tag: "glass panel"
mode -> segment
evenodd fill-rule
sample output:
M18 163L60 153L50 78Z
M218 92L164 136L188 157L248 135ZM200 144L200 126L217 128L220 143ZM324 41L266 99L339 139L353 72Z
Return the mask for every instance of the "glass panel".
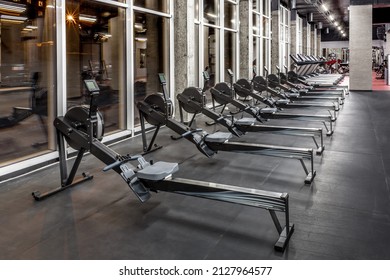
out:
M226 28L235 29L236 29L237 24L236 23L236 15L237 5L227 2L225 2L224 5L224 25Z
M224 42L225 46L224 51L224 71L227 71L227 69L231 69L234 73L236 70L236 53L235 55L236 49L236 33L232 32L225 31Z
M253 34L258 35L260 35L260 16L256 15L258 14L253 14Z
M195 0L195 4L194 15L195 20L199 21L200 20L199 13L199 0Z
M269 35L269 27L270 29L269 23L269 19L265 17L263 17L263 31L262 29L263 35L264 37L268 37Z
M168 13L169 9L169 0L133 0L134 7L135 6L136 6L162 12L167 13Z
M258 73L258 67L259 61L258 63L259 53L259 39L258 37L254 37L253 40L253 71L256 73Z
M169 82L169 50L167 46L169 45L169 19L150 14L142 13L134 13L134 56L134 69L135 73L134 80L134 85L135 103L136 103L152 93L161 92L161 86L158 79L158 73L165 73L167 82ZM135 113L134 119L135 125L139 125L140 123L138 110L135 110L134 115Z
M220 50L219 43L219 30L215 28L204 26L204 64L205 70L209 72L210 76L209 86L213 86L220 81L219 72L219 55L220 57L219 48ZM206 92L207 102L211 102L211 97L209 92Z
M268 12L269 2L271 0L262 0L262 9L263 15L265 15L269 16L269 10Z
M253 0L252 3L253 3L252 8L254 11L259 11L256 9L260 8L258 2L259 1L261 0Z
M219 24L219 19L218 21L219 15L219 0L204 0L204 14L203 12L204 22L207 23L217 25Z
M67 1L66 14L67 76L67 94L68 108L80 104L86 104L88 101L83 83L83 79L95 79L100 87L100 94L98 98L98 106L103 115L105 123L105 132L111 132L124 128L125 70L125 49L124 45L125 27L125 10L121 8L105 5L99 2L89 1Z
M284 27L281 23L280 28L280 38L281 42L284 42Z
M40 6L35 0L32 5L16 4L11 1L7 1L12 9L0 8L0 40L1 44L0 51L0 167L10 162L28 158L55 148L53 139L54 133L52 124L56 113L54 104L56 104L55 37L55 1L46 1L46 5Z

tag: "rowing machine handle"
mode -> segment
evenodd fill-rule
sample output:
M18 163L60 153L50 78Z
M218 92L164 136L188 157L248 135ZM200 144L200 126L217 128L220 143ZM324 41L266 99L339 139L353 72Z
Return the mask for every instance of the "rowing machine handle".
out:
M139 158L143 156L140 155L136 155L128 157L126 159L122 160L118 160L110 164L103 168L104 173L105 172L115 168L121 165L126 162L139 159Z
M198 128L197 129L191 130L184 133L179 137L184 138L189 135L194 134L194 133L203 131L202 129Z
M268 76L268 70L266 66L264 66L265 76Z

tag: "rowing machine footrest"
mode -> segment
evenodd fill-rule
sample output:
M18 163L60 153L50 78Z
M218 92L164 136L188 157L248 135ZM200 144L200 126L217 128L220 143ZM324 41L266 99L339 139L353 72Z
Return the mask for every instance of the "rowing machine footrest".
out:
M280 99L276 101L276 105L286 105L290 103L291 101L288 99Z
M285 94L290 98L296 98L300 97L300 94L298 93L292 93L290 92Z
M205 141L217 143L223 143L232 138L232 134L231 133L221 132L215 132L217 133L209 134L205 137Z
M240 118L242 119L238 119L236 122L237 125L251 125L255 123L256 121L256 119L254 118Z
M261 114L272 114L277 112L278 110L278 108L261 108L260 111Z
M137 176L139 179L143 179L147 180L156 181L162 180L168 176L178 171L179 170L178 163L174 163L168 162L159 161L142 169L137 172Z

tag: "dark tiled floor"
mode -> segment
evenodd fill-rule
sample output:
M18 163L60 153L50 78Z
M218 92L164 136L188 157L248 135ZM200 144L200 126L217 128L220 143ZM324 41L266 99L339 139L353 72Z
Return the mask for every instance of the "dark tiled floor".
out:
M389 145L390 129L387 124L390 117L390 92L352 92L339 115L334 136L325 138L326 149L324 155L315 157L315 166L318 174L312 186L303 185L304 173L299 162L295 160L242 154L220 153L209 159L198 153L190 142L184 140L172 141L169 137L172 133L164 128L157 141L165 147L146 157L150 159L180 162L180 168L176 177L188 178L281 192L290 192L291 221L295 224L295 230L288 248L284 254L273 251L273 245L278 236L268 212L257 209L165 193L154 194L151 200L144 204L139 203L119 176L112 172L102 173L103 164L88 155L82 162L81 172L87 170L95 176L93 180L42 202L34 202L30 194L34 189L44 190L58 186L58 165L0 185L0 259L390 259L390 187L390 160ZM312 147L311 139L297 138L288 136L248 134L241 140L249 142L259 142L306 147ZM138 137L113 146L120 153L138 153L141 149L141 141ZM274 120L272 124L292 124L296 126L320 126L314 123Z

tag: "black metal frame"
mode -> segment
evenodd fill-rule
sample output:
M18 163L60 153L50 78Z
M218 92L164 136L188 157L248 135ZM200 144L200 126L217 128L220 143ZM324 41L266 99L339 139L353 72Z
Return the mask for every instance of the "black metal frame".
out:
M93 178L94 177L83 173L83 178L75 180L75 176L85 152L89 150L91 154L106 164L105 171L112 169L120 175L137 196L141 202L147 201L150 197L150 190L155 192L162 191L201 198L215 200L264 209L268 210L279 235L279 238L274 246L275 250L284 251L294 230L294 225L290 223L289 216L289 207L288 194L251 189L234 186L177 178L172 178L172 173L178 170L169 168L167 172L163 172L163 177L157 177L154 179L147 179L143 178L139 175L141 171L149 167L153 168L152 164L146 162L142 156L121 156L94 137L94 132L98 127L97 107L93 102L93 96L92 94L88 119L86 120L87 131L81 131L75 122L70 121L67 117L57 117L54 122L57 132L57 137L59 146L61 185L60 187L42 194L38 190L32 193L35 200L39 201ZM71 143L78 150L78 154L69 174L67 170L65 140ZM285 212L285 225L282 226L275 212ZM136 159L140 163L136 168L128 162ZM170 166L178 166L174 163L170 163Z
M273 126L253 123L249 124L238 121L232 116L224 116L208 108L203 104L198 102L192 98L185 96L182 94L178 94L177 98L179 102L180 119L183 124L183 111L185 107L191 107L194 112L193 116L188 125L190 128L197 114L200 113L212 119L214 123L220 124L227 128L231 133L239 137L248 132L265 132L272 133L295 136L311 137L313 140L316 147L316 154L321 155L325 148L323 141L323 134L321 128L304 128L280 126ZM235 99L231 99L231 104L241 110L243 110L249 106ZM254 111L258 110L252 108L251 114L258 116L258 114ZM319 145L315 137L319 137L320 145ZM198 90L189 88L185 90Z
M314 156L313 149L303 148L281 147L283 146L266 145L251 143L235 142L231 141L215 142L206 140L208 134L201 130L194 130L187 126L171 118L167 118L165 113L156 110L149 104L144 101L137 102L140 118L151 118L154 122L158 123L157 128L160 126L165 125L183 137L195 144L199 151L209 157L220 151L252 154L296 159L300 161L305 172L306 173L305 184L311 184L316 176L316 172L314 169ZM144 152L149 152L149 148L155 146L154 142L158 132L156 128L154 134L150 143L148 145L145 128L145 123L141 122L143 144ZM307 167L304 160L310 160L310 172Z
M300 114L296 114L280 112L281 108L288 108L288 104L281 103L276 105L273 101L266 98L255 92L251 89L249 90L238 85L234 83L235 90L241 90L241 92L252 98L256 101L260 102L273 108L277 108L279 112L273 113L267 113L263 114L263 118L274 119L292 119L302 121L320 121L324 126L327 132L325 135L330 136L334 133L333 124L332 124L335 120L332 115L320 115ZM224 94L215 90L215 94L219 94L222 99ZM330 124L328 129L327 122Z

